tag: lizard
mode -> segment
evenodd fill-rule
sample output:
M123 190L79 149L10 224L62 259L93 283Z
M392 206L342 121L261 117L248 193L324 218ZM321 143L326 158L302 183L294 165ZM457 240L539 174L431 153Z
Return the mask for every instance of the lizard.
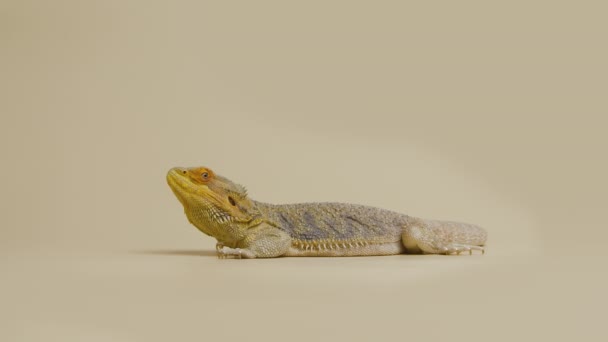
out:
M266 258L300 256L372 256L406 254L435 254L458 255L465 251L472 255L474 250L484 253L487 233L483 228L472 224L419 218L388 210L364 205L326 202L275 205L257 201L250 198L245 187L217 174L208 167L176 167L169 170L166 177L169 186L183 207L189 222L205 234L217 239L216 250L219 258Z

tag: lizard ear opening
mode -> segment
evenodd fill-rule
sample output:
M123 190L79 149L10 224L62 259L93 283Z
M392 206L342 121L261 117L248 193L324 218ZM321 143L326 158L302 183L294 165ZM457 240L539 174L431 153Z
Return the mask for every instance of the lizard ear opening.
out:
M230 196L228 196L228 199L230 203L232 206L236 206L236 203L234 199Z

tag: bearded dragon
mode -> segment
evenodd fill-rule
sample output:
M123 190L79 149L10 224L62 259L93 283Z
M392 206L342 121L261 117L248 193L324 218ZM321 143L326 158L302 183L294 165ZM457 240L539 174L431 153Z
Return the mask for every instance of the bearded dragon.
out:
M216 248L218 257L255 258L269 258L285 256L365 256L407 254L442 254L453 255L476 250L483 253L487 235L486 231L476 225L454 222L422 219L391 211L363 205L336 203L309 203L277 205L255 201L249 197L245 188L205 167L173 168L167 173L167 182L181 204L189 221L202 232L217 240Z

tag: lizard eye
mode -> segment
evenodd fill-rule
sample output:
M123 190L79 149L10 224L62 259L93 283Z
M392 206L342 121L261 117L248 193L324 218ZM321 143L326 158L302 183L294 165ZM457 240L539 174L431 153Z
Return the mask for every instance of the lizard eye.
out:
M236 203L234 199L230 196L229 195L228 199L230 203L232 206L236 206Z
M209 176L208 172L203 172L201 175L202 178L204 179L208 179Z

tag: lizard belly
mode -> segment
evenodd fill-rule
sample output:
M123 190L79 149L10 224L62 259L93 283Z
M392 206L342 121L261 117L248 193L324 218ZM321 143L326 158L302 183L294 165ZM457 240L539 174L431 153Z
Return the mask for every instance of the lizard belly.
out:
M286 256L316 256L325 257L348 256L370 256L393 255L405 253L405 249L401 241L395 241L395 242L364 244L356 244L352 246L348 244L332 244L319 242L317 243L312 242L308 243L294 242L285 255Z

